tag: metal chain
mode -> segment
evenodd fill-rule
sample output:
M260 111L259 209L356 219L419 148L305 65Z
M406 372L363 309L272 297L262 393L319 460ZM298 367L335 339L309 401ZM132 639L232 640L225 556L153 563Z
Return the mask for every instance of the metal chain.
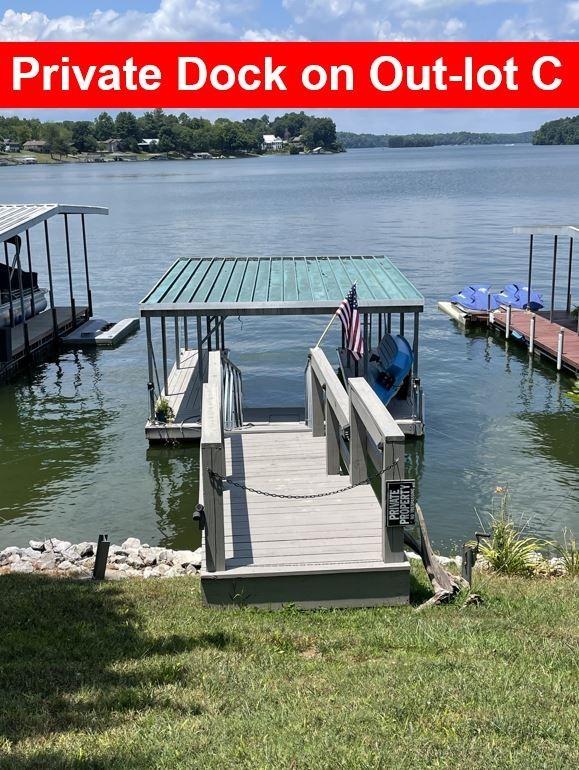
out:
M259 490L231 480L226 477L219 474L212 470L208 470L210 477L217 479L230 485L263 496L282 499L312 499L326 497L342 493L363 485L369 484L372 481L382 476L383 474L397 466L400 458L396 458L392 464L361 481L335 490L313 494L299 495L283 494Z

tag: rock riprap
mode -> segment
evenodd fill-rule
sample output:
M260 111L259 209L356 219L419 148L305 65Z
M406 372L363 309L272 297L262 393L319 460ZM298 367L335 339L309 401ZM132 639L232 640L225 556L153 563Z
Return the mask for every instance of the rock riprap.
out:
M28 547L8 547L0 552L0 574L15 573L43 573L74 577L88 577L92 576L97 545L94 541L75 544L68 541L52 538L47 540L30 540ZM174 577L197 574L201 566L201 547L194 551L188 550L175 550L143 544L138 538L130 537L120 545L111 544L108 556L106 578L115 578L138 577L142 578L165 577Z

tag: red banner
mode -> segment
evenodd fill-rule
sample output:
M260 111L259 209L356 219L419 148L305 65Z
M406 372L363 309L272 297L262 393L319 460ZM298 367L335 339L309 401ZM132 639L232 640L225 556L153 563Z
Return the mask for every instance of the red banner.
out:
M297 108L579 108L579 43L548 42L532 43L441 43L271 42L80 43L55 42L51 43L0 43L0 108Z

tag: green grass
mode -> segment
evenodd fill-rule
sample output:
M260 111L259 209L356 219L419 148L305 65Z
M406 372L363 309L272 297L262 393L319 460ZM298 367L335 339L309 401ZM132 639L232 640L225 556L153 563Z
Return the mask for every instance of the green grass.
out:
M374 610L302 612L293 609L271 612L238 609L215 611L201 608L198 580L186 579L90 583L15 575L0 577L0 768L12 770L43 768L101 768L105 770L264 768L399 768L576 768L579 762L578 725L578 583L569 579L539 580L481 575L475 588L486 600L482 607L457 604L416 613L412 607ZM418 604L426 593L422 572L414 580L413 599Z

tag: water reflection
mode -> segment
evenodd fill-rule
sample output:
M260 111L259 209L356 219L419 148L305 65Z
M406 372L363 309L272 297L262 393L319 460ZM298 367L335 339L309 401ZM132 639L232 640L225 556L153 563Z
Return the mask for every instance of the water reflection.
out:
M158 528L162 535L162 544L169 547L193 549L199 547L201 540L201 534L191 518L198 500L199 484L199 448L196 444L182 448L166 447L150 448L146 454L150 473L153 479L153 488L154 508Z
M0 388L0 514L5 521L34 513L50 504L72 480L80 469L98 462L105 445L105 431L110 419L117 416L104 408L104 398L99 385L101 377L97 360L72 354L21 375L12 385ZM90 399L86 399L87 388L90 392Z

